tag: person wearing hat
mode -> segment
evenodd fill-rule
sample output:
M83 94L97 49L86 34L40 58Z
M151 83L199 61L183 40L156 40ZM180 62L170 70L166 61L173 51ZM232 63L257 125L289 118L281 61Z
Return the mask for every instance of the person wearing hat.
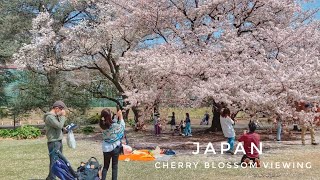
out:
M51 152L56 149L58 149L62 154L63 147L62 143L63 133L62 131L66 120L66 113L65 108L66 110L66 105L61 101L56 101L53 105L51 111L47 112L44 116L46 135L47 139L47 143L49 154L50 161L49 170L49 174L46 180L52 180L56 179L55 175L51 172L51 168L54 161L53 162L53 157L51 156Z

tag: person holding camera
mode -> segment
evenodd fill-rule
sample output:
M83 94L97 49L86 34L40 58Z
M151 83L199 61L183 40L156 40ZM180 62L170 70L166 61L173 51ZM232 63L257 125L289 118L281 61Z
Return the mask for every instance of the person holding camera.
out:
M234 154L233 150L234 150L235 132L234 127L236 120L234 120L230 117L231 115L230 109L228 108L224 108L221 113L220 119L220 123L223 131L224 136L227 138L228 142L229 146L230 144L230 150L226 152L232 154Z
M260 167L260 160L258 151L256 149L252 149L252 144L253 144L257 147L261 146L260 145L260 135L255 132L255 131L257 128L257 124L254 122L250 120L249 125L248 123L249 130L248 134L246 130L245 130L243 134L238 140L239 142L243 142L243 147L245 151L245 153L241 159L241 163L244 163L249 164L252 159L253 163L256 163L257 168L258 167Z
M117 180L118 172L118 163L119 155L121 152L122 145L121 144L121 140L124 136L125 127L125 123L123 117L122 111L117 108L117 117L118 121L113 121L112 116L110 109L106 108L101 111L101 118L99 122L99 124L102 130L103 139L102 146L103 153L104 159L104 165L102 173L102 180L106 180L107 172L109 168L110 164L110 160L112 160L112 180Z
M46 135L47 139L47 143L49 154L50 161L49 168L49 174L46 179L47 180L52 180L56 179L56 176L52 173L51 168L53 164L54 160L53 158L54 158L52 154L53 150L58 149L62 154L63 148L62 140L63 136L63 129L66 119L66 110L65 112L66 107L65 103L61 101L56 101L53 105L51 111L46 113L44 116Z

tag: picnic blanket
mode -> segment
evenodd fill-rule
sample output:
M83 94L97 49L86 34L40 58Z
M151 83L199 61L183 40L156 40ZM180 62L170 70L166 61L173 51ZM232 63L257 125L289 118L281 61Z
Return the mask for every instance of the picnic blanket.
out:
M163 161L168 161L175 153L174 151L170 149L168 150L160 150L159 146L158 148L157 146L155 150L146 150L148 149L136 150L133 151L129 154L127 153L123 153L125 154L119 156L119 160L124 161L152 161L156 160Z
M156 159L150 152L149 150L137 150L133 151L131 154L127 154L121 155L119 156L119 160L128 161L152 161Z

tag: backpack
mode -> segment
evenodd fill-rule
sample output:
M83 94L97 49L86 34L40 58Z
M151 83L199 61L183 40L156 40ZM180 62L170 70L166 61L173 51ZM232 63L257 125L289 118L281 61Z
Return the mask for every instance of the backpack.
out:
M91 157L88 161L87 163L83 164L79 167L78 166L77 172L79 177L77 178L80 180L99 180L99 173L102 169L102 167L99 163L97 159L95 157Z

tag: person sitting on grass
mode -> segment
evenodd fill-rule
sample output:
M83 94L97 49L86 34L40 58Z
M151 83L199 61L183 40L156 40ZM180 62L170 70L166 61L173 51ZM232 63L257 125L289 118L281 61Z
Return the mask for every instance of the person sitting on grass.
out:
M246 133L246 130L244 133L238 140L239 142L243 142L243 146L245 151L245 153L241 159L241 163L245 163L249 164L251 159L254 162L252 163L256 163L257 167L260 167L260 163L259 154L258 152L254 147L251 154L251 151L252 143L257 147L259 147L260 143L260 135L256 133L255 132L255 131L257 127L256 123L255 123L251 121L250 122L248 125L249 129L249 133Z
M208 112L206 111L202 120L200 124L201 125L209 125L209 119L210 117Z
M235 134L234 127L233 127L235 123L231 118L230 115L231 114L229 109L228 108L224 108L222 111L220 118L220 121L224 136L228 139L228 143L230 146L230 150L227 151L227 153L229 153L233 154L234 144L235 138Z

